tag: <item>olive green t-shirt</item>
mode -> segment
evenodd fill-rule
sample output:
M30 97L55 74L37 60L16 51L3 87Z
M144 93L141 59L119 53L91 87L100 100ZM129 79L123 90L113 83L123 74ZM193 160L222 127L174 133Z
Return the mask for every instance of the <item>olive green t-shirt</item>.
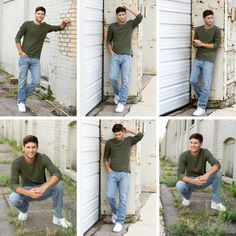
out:
M211 166L217 165L220 170L221 166L218 160L215 159L209 150L202 148L201 148L198 156L196 157L192 156L190 150L187 151L182 153L179 158L178 175L178 177L181 181L184 176L192 176L196 177L202 175L204 175L206 172L206 166L207 162L211 164Z
M120 141L114 138L107 141L105 145L104 157L104 161L109 161L110 159L110 168L114 171L116 171L131 172L130 165L130 153L132 145L136 144L138 142L143 138L143 134L142 133L138 133L138 134L132 137L131 136L127 137Z
M43 154L37 153L35 159L31 165L26 162L23 155L17 158L12 162L11 171L11 187L13 191L17 191L16 190L17 187L26 186L35 186L40 185L46 182L46 177L45 170L48 170L51 176L57 176L59 180L62 178L61 172L60 171L52 162L49 157ZM20 178L21 176L21 180L20 182Z
M221 33L220 28L216 27L218 26L213 26L213 27L209 29L205 29L205 27L204 25L196 28L195 31L194 39L198 39L204 43L210 44L213 43L215 48L211 49L203 47L197 47L197 50L195 58L202 61L209 61L214 63L215 62L217 49L218 49L221 43Z
M117 22L110 25L109 24L107 38L107 43L114 44L112 45L113 51L117 54L125 54L132 55L132 49L131 42L133 29L138 26L138 25L142 20L143 16L140 14L138 14L134 20L130 20L126 22L126 23L122 25Z
M56 26L50 25L44 22L39 25L37 25L32 21L25 21L21 26L15 38L15 42L17 43L21 43L21 38L24 36L22 47L22 49L29 57L36 58L40 59L40 57L44 41L46 37L47 33L53 32L54 31L58 31L62 30L60 26Z

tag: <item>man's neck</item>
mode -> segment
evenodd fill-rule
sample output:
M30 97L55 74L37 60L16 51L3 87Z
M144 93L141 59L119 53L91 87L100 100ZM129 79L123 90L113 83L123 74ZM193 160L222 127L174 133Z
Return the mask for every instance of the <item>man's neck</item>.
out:
M34 161L36 157L36 156L32 159L28 158L25 154L24 156L24 160L28 163L27 164L31 165Z
M200 152L200 150L199 150L195 152L190 151L192 156L197 157L198 157L198 156Z
M124 25L126 22L127 21L122 22L118 21L119 26L120 25Z
M36 25L41 25L41 22L40 22L35 19L34 22Z
M204 26L205 29L211 29L214 25L214 24L210 26L206 24Z

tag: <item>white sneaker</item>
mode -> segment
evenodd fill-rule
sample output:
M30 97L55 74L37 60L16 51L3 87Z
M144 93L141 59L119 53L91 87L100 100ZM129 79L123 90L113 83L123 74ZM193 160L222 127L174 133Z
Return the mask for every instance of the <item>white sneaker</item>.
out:
M115 94L113 101L114 101L114 104L118 105L119 100L119 96Z
M24 103L17 103L19 112L26 112L26 108Z
M122 225L120 223L116 223L113 229L113 232L121 232L122 228Z
M114 225L115 224L117 219L117 215L113 213L112 214L111 221Z
M26 221L28 216L28 212L24 213L20 211L19 210L18 220L22 221Z
M190 205L190 199L188 200L184 198L183 197L182 205L187 207L188 206Z
M60 226L64 228L68 228L72 226L72 224L64 218L60 219L54 216L53 217L53 224L59 225Z
M116 106L115 112L120 113L122 113L124 110L124 105L120 103L118 103L117 108Z
M201 116L205 115L205 109L203 109L199 107L194 111L193 116Z
M226 211L226 207L221 203L217 203L213 201L211 203L211 208L215 210L217 210L221 212L222 212Z

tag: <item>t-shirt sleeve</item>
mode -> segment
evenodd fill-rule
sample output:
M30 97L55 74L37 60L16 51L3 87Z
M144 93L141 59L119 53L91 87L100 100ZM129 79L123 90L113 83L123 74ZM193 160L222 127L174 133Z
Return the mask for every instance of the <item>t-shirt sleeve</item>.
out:
M138 26L141 22L143 18L144 17L140 14L138 14L134 20L131 20L132 24L132 28L134 28Z
M26 32L27 28L27 22L24 22L21 26L15 37L15 43L21 43L21 39Z
M48 29L48 33L52 32L61 31L62 29L60 26L56 25L48 25L49 31Z
M217 26L217 31L216 29L213 45L214 43L214 49L216 49L220 47L221 41L221 32L219 28Z
M62 176L62 175L59 169L53 164L51 160L48 156L44 155L45 160L45 164L44 162L46 168L49 172L51 176L55 176L58 177L58 180L61 180Z
M113 35L113 33L110 25L108 28L108 30L106 42L110 44L112 43Z
M217 165L216 166L220 169L221 169L221 165L218 160L214 157L210 151L206 149L205 151L206 153L206 158L207 162L211 164L211 166Z
M185 175L186 177L186 154L182 153L179 158L179 163L177 171L177 175L180 181L181 180L182 180Z
M139 142L143 137L144 136L143 133L139 132L138 134L132 137L130 137L131 139L131 144L133 145Z
M11 178L10 182L11 188L15 193L17 188L18 187L22 186L19 184L19 165L17 161L18 160L14 160L12 163L11 168Z
M103 159L105 161L109 161L110 155L110 148L109 141L107 141L105 145L105 147Z

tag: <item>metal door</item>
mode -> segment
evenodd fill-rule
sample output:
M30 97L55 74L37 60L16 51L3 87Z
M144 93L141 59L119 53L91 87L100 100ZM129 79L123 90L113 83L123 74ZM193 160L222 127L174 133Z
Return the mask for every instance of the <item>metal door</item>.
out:
M170 112L189 103L190 99L190 86L189 82L191 59L191 0L161 0L160 3L160 56L159 81L160 111L160 115Z

